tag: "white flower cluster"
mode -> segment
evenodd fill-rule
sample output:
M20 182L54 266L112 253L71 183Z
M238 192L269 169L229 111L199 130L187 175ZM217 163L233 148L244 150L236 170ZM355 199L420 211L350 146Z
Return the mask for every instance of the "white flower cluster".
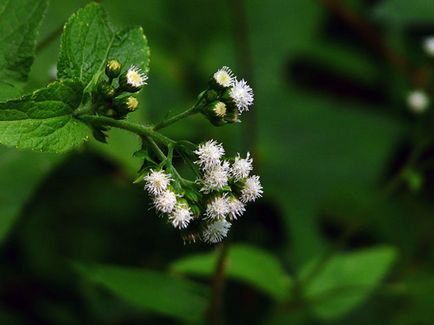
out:
M239 80L235 77L233 73L228 67L224 66L216 72L214 73L213 77L216 83L221 86L225 88L230 88L229 93L232 100L236 106L240 114L245 111L248 111L250 106L253 104L254 98L253 90L247 83L244 79Z
M153 199L153 205L158 212L168 214L168 218L174 227L180 229L186 228L193 218L192 212L187 202L186 202L170 188L170 184L173 180L169 174L161 170L159 171L150 170L150 172L144 177L145 185L145 189Z
M200 166L202 177L196 181L201 185L200 191L206 196L206 208L204 214L207 223L202 233L202 238L205 242L212 243L216 243L222 240L227 234L231 225L229 221L233 221L242 215L245 211L245 204L253 201L262 196L263 190L258 176L249 176L253 168L253 161L248 152L245 158L241 158L238 153L231 165L229 161L221 159L225 153L223 146L215 141L211 140L198 146L198 150L194 151L198 158L195 163Z

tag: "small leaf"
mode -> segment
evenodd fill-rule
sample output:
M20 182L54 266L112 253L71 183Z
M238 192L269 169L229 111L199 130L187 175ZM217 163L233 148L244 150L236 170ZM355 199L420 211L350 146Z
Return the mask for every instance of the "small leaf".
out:
M40 90L16 100L12 100L4 103L0 103L0 143L10 146L15 146L22 149L30 149L49 152L61 152L66 151L81 143L86 139L88 132L88 127L83 123L73 117L72 113L80 104L82 97L82 87L80 83L69 80L59 82L55 82Z
M123 71L133 64L147 73L149 60L149 50L145 36L141 27L137 27L120 30L114 28L109 22L106 14L103 8L99 5L95 3L91 3L71 16L66 25L61 40L61 45L58 63L58 74L59 78L78 78L85 86L86 91L89 87L93 87L101 75L108 59L117 59L123 66Z
M33 61L37 34L48 4L48 0L0 0L0 13L1 17L0 22L1 39L0 54L0 101L4 101L8 99L18 97L27 79Z
M395 259L397 254L395 249L390 247L377 247L375 248L362 250L350 253L337 255L329 260L326 264L322 266L320 273L313 279L309 281L305 290L305 297L311 301L313 310L317 316L323 319L335 319L341 317L365 301L387 273L391 267ZM316 262L309 264L303 271L301 278L310 273Z
M167 275L153 271L143 269L97 264L77 264L73 266L84 277L134 305L140 308L180 319L181 320L191 322L197 322L201 320L208 302L207 296L208 292L206 287L189 281Z
M289 276L285 271L279 261L272 255L267 252L251 246L238 244L230 247L228 254L227 268L226 272L229 277L246 282L254 286L276 300L281 300L290 294L291 280ZM204 254L199 254L184 258L174 262L171 266L172 270L177 272L201 276L212 276L214 271L217 258L216 252Z

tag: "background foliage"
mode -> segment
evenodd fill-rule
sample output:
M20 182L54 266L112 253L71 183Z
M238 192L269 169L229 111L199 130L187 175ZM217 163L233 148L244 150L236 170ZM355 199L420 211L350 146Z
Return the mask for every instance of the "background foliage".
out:
M141 94L139 110L130 118L140 121L157 121L169 113L189 108L211 73L224 64L251 82L255 91L255 106L240 125L213 129L202 117L190 118L164 132L175 137L195 140L214 138L224 142L230 152L250 150L256 158L258 174L262 177L265 195L232 229L227 262L223 317L227 322L257 323L428 324L434 320L433 235L434 229L432 111L418 118L409 113L404 102L408 91L421 84L413 76L420 70L429 75L431 63L423 54L420 42L434 31L434 7L426 0L355 0L343 1L311 0L159 1L119 0L102 2L112 20L121 26L142 25L152 50L148 85ZM141 160L131 157L140 144L134 136L113 129L107 146L90 140L84 147L60 156L0 147L0 324L43 323L69 324L85 323L202 322L211 298L210 281L216 262L215 248L203 245L184 246L177 232L152 213L142 187L131 184ZM45 1L0 1L0 10L13 9L17 14L0 20L1 39L0 53L1 101L44 86L52 80L60 42L58 30L72 14L88 1L51 1L41 25L36 56L27 85L23 84L27 71L15 70L30 58L5 54L14 52L12 35L35 30L44 11ZM24 23L28 11L35 14L30 26ZM24 53L32 40L20 39ZM412 63L403 69L400 56Z

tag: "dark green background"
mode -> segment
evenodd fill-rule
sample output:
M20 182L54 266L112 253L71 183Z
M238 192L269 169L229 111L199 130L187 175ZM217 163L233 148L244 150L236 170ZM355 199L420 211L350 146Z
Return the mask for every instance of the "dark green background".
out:
M246 214L232 226L230 237L231 245L243 244L267 251L280 270L297 281L309 263L326 255L326 264L340 253L385 246L397 253L396 259L384 268L385 277L373 285L369 297L341 314L334 313L361 289L356 286L352 292L331 292L326 314L316 311L318 301L303 298L303 285L284 292L279 299L263 290L258 282L280 292L267 271L254 273L252 281L245 281L247 273L268 268L264 264L233 258L239 264L241 276L230 276L225 287L223 318L227 323L280 324L429 324L434 322L434 240L433 112L417 117L409 113L404 101L408 92L416 86L384 55L383 45L392 49L431 75L433 67L420 46L424 37L434 32L434 4L427 0L336 1L347 19L326 8L321 0L239 0L217 1L108 0L102 2L112 20L122 25L140 24L147 35L151 50L149 84L140 95L140 108L133 118L146 122L158 121L169 112L178 112L190 106L199 92L205 88L210 74L223 65L229 65L238 76L246 78L255 90L255 106L243 115L241 124L215 128L198 115L162 131L174 138L197 142L212 138L223 142L229 153L249 151L255 155L256 170L264 185L264 198L249 206ZM108 146L91 142L64 157L1 149L0 164L0 281L0 324L107 324L176 323L180 320L151 309L137 307L81 277L72 265L89 262L141 268L166 273L172 263L191 254L211 252L214 248L203 244L183 245L178 232L153 213L142 187L131 182L141 162L131 154L138 149L138 139L121 131L112 131ZM49 72L56 62L59 43L57 39L39 51L29 79L28 90L39 88L51 81ZM88 2L52 0L39 37L42 41L60 27L72 13ZM349 284L366 279L383 260L360 263L350 258L345 265L351 271ZM140 292L143 301L152 300L160 288L157 284ZM331 272L337 282L347 280L338 262ZM125 276L122 287L133 292L136 283ZM182 299L182 288L175 287L169 300ZM209 285L209 277L192 277L205 287ZM207 292L197 304L206 306L209 298ZM327 287L327 276L318 279L318 285Z

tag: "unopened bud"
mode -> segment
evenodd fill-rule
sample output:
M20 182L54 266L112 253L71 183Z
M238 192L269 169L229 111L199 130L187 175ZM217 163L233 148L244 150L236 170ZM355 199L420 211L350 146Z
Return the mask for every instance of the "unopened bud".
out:
M120 73L121 69L121 64L116 60L109 60L106 65L105 70L106 75L111 79L118 77Z

